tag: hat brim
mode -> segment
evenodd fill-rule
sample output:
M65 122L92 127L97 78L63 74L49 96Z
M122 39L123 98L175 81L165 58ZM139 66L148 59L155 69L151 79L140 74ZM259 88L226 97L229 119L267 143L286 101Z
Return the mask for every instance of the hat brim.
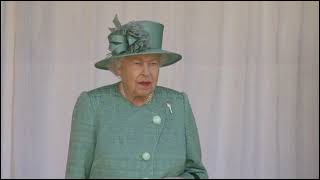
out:
M172 52L164 50L154 49L150 49L142 52L136 53L124 54L115 56L107 57L95 63L95 67L99 69L108 70L109 70L107 66L110 62L117 60L119 60L125 57L133 56L138 55L156 54L160 54L161 56L161 67L164 67L175 63L180 60L181 60L182 56L179 54Z

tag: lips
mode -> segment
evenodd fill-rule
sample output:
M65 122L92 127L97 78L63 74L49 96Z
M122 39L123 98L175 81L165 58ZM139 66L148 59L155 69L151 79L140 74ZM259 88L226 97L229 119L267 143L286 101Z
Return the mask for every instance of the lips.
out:
M137 83L139 84L146 87L150 85L152 83L149 81L142 81Z

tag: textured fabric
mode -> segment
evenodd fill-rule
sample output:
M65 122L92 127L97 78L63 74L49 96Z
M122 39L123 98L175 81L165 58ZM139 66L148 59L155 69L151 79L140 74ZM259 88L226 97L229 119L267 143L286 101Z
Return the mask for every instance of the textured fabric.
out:
M66 178L157 178L181 176L185 178L192 178L196 177L205 178L209 177L201 161L201 153L199 139L194 117L186 94L182 93L166 88L157 85L154 96L151 102L141 107L137 107L132 104L122 97L118 89L118 83L95 89L81 94L74 108L66 174ZM161 120L158 124L153 122L154 116L159 116ZM141 156L145 153L150 153L150 159L146 160Z

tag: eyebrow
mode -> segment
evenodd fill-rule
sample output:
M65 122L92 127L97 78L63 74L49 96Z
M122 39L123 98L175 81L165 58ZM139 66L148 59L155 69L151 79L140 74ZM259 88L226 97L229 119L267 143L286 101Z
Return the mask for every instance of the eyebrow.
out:
M131 60L134 61L139 61L148 62L157 61L158 62L159 61L160 63L160 59L153 58L153 59L148 60L144 60L136 58L135 58Z

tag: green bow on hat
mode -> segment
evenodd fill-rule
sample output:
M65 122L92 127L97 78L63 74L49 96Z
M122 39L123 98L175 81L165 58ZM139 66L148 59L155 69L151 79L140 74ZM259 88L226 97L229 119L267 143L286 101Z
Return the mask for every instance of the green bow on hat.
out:
M100 69L109 70L107 66L115 60L119 60L123 58L128 56L150 54L159 54L161 58L161 66L167 66L176 62L180 60L183 57L179 54L175 53L164 50L162 50L162 42L163 32L164 26L159 23L151 21L132 21L126 24L122 25L119 20L117 14L113 21L115 28L109 28L111 32L108 36L109 46L108 50L112 53L107 53L107 57L100 61L95 64L95 67Z
M116 28L109 28L112 33L108 36L109 44L109 49L112 53L112 55L118 55L125 52L135 53L140 52L148 48L149 48L149 36L148 32L144 31L143 27L138 23L134 22L131 22L123 26L121 26L121 24L118 19L117 15L116 15L113 21L115 25Z

